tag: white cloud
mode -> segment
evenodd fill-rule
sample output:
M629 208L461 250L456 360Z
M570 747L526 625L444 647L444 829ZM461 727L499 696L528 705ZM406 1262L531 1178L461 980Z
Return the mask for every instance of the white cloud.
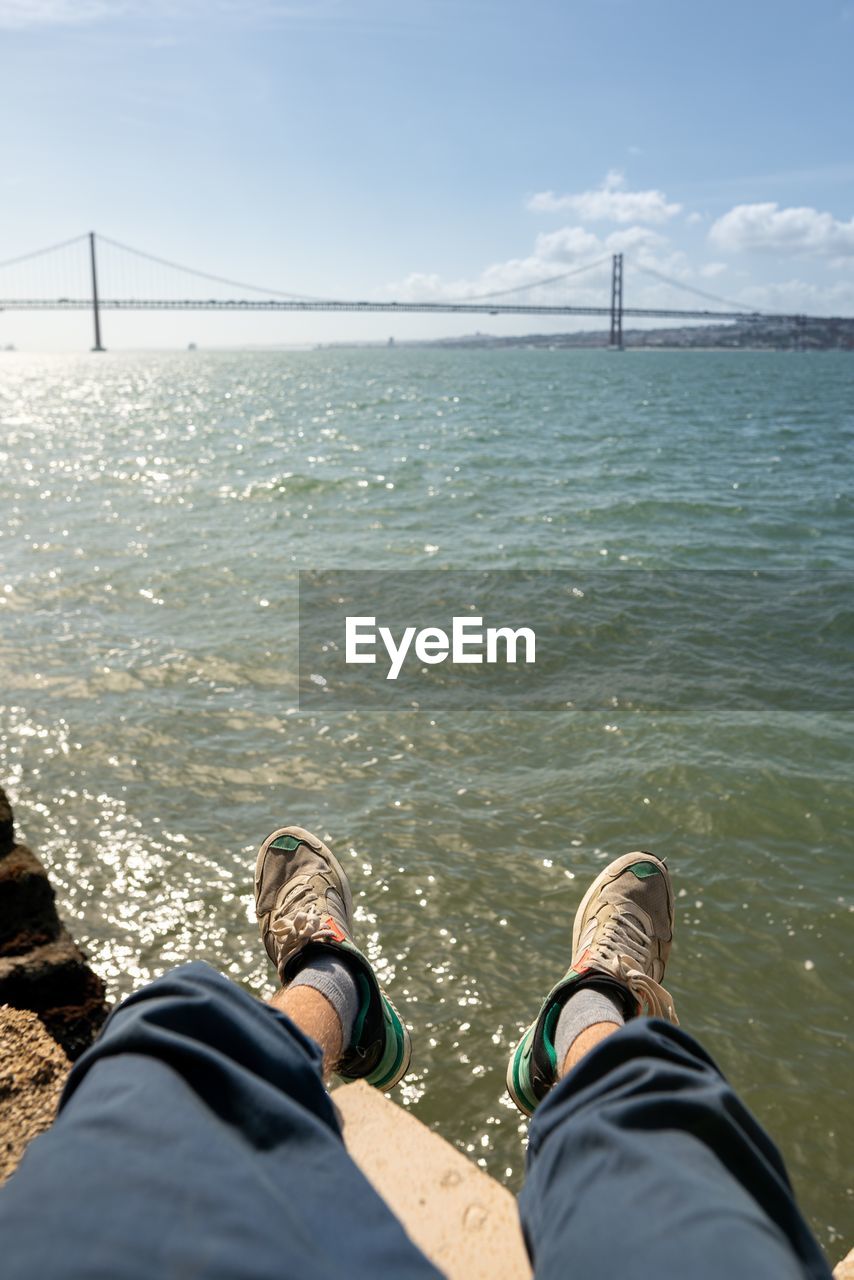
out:
M553 232L539 234L535 242L533 260L551 268L561 265L570 265L593 259L604 252L603 242L593 233L580 226L567 226Z
M632 226L612 233L606 237L604 244L606 251L610 253L620 252L631 255L639 262L651 262L654 256L665 249L669 242L666 237L643 226Z
M610 255L617 252L626 253L630 264L650 268L678 279L691 280L692 272L684 253L672 247L666 237L648 227L637 225L621 228L601 237L579 225L570 225L551 232L538 234L530 255L494 263L474 278L446 280L437 274L414 273L382 290L383 296L404 301L462 301L534 284L599 261L598 265L575 276L536 287L518 296L518 300L538 304L551 304L569 300L580 305L608 305L611 266ZM664 305L669 286L636 276L631 285L634 302L643 299L645 305ZM494 301L514 301L512 296Z
M843 279L831 285L820 285L796 277L785 281L747 286L740 291L740 298L757 309L788 314L839 315L851 315L854 310L854 283Z
M717 305L712 293L700 304L673 283L702 289L719 289L738 304L751 308L790 313L843 314L854 310L854 280L837 279L827 287L798 278L774 283L758 278L753 266L745 275L725 260L692 261L675 233L638 222L598 232L575 222L537 235L528 255L495 262L477 275L449 280L437 274L415 273L384 288L377 296L405 301L470 301L494 296L495 304L517 301L534 304L572 303L581 306L608 306L612 253L626 254L626 304L634 307L731 309ZM533 286L524 293L501 295L525 286ZM845 260L854 267L854 254ZM573 269L590 267L575 274ZM678 225L685 236L684 222ZM711 284L721 278L721 285Z
M837 257L854 256L854 218L847 222L841 222L828 212L822 212L810 207L780 208L776 202L737 205L716 221L710 229L709 238L717 247L730 251L753 250L778 254L782 253Z
M534 194L527 202L528 209L537 212L570 212L582 219L592 221L659 223L666 221L681 212L682 205L667 200L665 194L656 189L632 191L626 189L624 175L618 171L610 170L599 188L574 194L557 195L551 190Z

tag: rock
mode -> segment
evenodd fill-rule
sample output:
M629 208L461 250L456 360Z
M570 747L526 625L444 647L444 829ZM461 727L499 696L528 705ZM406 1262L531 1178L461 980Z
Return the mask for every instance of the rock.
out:
M14 846L14 824L11 806L4 790L0 787L0 858Z
M87 965L84 956L64 927L60 927L59 936L53 941L24 953L0 958L0 1001L19 1009L29 1009L37 1014L47 1030L73 1061L90 1045L106 1016L104 984Z
M12 811L4 791L0 787L0 1003L36 1013L46 1029L73 1061L91 1043L107 1014L104 984L90 968L84 955L61 922L56 910L54 893L45 868L28 847L15 843Z
M28 1143L51 1125L60 1095L70 1065L66 1056L44 1028L35 1013L3 1006L0 1010L0 1182L4 1181L15 1169Z
M61 926L56 910L53 890L44 867L26 846L14 845L0 860L0 956L21 954L58 938Z

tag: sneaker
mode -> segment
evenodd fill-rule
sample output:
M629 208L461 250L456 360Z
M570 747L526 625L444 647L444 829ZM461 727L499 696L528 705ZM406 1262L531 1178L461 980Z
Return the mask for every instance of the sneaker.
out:
M319 838L296 825L277 829L262 843L257 859L255 877L256 912L264 945L285 986L319 948L332 948L346 955L354 971L360 994L360 1009L354 1029L352 1045L347 1046L336 1072L345 1081L362 1079L383 1090L390 1090L408 1072L411 1056L410 1036L392 1003L381 990L370 962L352 941L352 896L347 876L336 858Z
M673 1001L661 984L672 943L674 912L672 885L665 861L643 851L626 854L609 864L593 882L581 902L574 923L571 967L547 995L534 1022L529 1026L511 1056L507 1073L507 1089L519 1110L530 1116L555 1082L559 1066L554 1046L555 1029L563 1006L580 984L589 985L592 978L599 985L611 986L624 1005L627 1019L645 1013L678 1024Z

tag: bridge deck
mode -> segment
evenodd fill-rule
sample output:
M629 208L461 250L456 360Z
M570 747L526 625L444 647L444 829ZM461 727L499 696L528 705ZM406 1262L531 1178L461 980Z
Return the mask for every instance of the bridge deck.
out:
M345 300L233 299L186 299L98 298L99 310L170 311L353 312L491 315L582 316L610 317L612 308L605 306L541 305L516 303L506 304L476 303ZM799 322L805 318L798 315L715 311L708 309L678 309L622 307L623 317L690 320L760 322ZM0 300L0 310L71 311L92 309L92 298L14 298ZM842 317L822 317L826 321L839 321Z

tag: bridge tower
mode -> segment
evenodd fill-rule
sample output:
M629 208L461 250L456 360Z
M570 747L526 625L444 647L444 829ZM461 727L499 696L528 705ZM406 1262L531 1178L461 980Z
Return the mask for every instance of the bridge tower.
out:
M105 352L101 340L99 298L98 293L95 244L95 233L90 231L89 236L90 254L94 327L94 341L93 352Z
M623 253L615 253L612 258L611 311L610 338L610 348L616 350L623 350Z

